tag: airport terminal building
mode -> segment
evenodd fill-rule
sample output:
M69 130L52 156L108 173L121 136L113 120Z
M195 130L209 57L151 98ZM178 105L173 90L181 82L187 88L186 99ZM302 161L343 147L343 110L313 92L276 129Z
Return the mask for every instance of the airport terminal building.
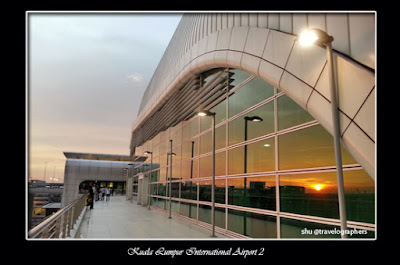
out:
M301 46L296 38L305 28L319 28L334 37L333 45L338 91L347 227L366 230L360 237L375 238L376 205L375 182L375 12L363 13L224 13L184 14L144 94L137 119L133 123L130 148L132 156L144 156L144 152L152 153L152 164L143 175L133 175L132 187L134 200L149 180L139 182L151 175L149 188L151 206L168 211L170 198L172 213L190 221L207 226L211 224L212 140L211 117L200 117L196 114L203 109L215 112L215 225L217 230L245 237L258 238L308 238L316 235L304 233L304 229L340 229L340 223L330 95L328 85L328 70L325 47L315 45L307 48ZM330 239L340 235L324 235Z
M308 28L319 28L335 38L332 43L338 102L346 219L348 229L357 229L364 232L350 238L376 238L376 187L375 144L376 140L375 63L376 14L372 12L358 13L192 13L184 14L143 96L138 115L133 124L129 155L115 155L65 152L66 162L64 181L63 206L77 198L80 189L95 184L117 188L132 202L169 212L174 216L234 237L279 239L292 238L341 238L340 234L314 234L315 229L330 231L341 228L337 173L335 154L327 53L325 46L303 47L298 40L299 33ZM203 110L215 113L215 117L196 115ZM212 194L214 150L215 154L214 202ZM213 146L213 132L215 132L215 150Z

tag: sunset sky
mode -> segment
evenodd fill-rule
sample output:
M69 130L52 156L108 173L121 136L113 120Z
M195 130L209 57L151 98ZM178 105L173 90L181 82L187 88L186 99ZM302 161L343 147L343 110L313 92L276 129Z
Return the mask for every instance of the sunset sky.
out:
M136 117L142 96L183 14L167 13L88 13L27 13L28 83L27 89L28 101L28 178L43 180L46 167L46 180L55 182L49 178L57 178L59 183L63 181L65 159L63 151L118 154L128 155L131 126Z

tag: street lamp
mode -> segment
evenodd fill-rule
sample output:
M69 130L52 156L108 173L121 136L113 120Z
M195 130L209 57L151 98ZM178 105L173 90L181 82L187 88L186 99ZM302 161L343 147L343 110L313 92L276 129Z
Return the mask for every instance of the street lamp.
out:
M204 110L199 112L198 111L198 116L211 116L212 118L212 181L211 198L212 204L211 215L212 233L211 237L216 237L215 234L215 119L216 113L208 111L209 110Z
M248 135L248 121L254 122L259 123L257 122L261 122L264 120L260 117L258 116L254 116L248 117L250 116L245 116L244 119L245 123L244 128L244 141L247 141ZM247 145L245 145L244 148L244 172L246 175L247 171ZM244 198L244 202L246 202L247 192L247 177L244 177L244 192L243 194ZM243 212L244 220L243 224L244 228L244 235L246 235L247 229L247 222L246 213L245 211Z
M126 178L126 183L128 187L125 189L127 189L126 196L126 200L130 200L131 204L133 201L133 177L129 179L130 167L134 166L134 163L129 163L127 164L129 167L122 169L124 170L124 174ZM121 191L121 196L122 194L122 189Z
M150 167L150 175L148 181L148 201L147 199L148 210L150 210L150 189L151 191L150 186L151 180L152 170L153 152L149 151L145 151L144 154L150 154L151 158Z
M342 161L340 143L340 128L339 113L337 101L337 87L334 71L332 45L333 37L328 35L326 32L316 28L306 30L301 33L298 39L300 44L307 46L314 44L326 47L329 76L329 86L331 99L331 103L333 127L333 133L337 174L339 209L341 228L342 232L347 229L347 223L345 200ZM346 233L342 233L342 239L347 237Z
M170 140L171 144L171 152L169 153L167 153L167 159L169 155L170 157L170 166L169 164L170 170L170 174L169 191L169 219L172 219L171 215L172 199L172 156L177 154L175 153L173 153L172 150L172 140Z
M254 116L248 117L250 116L245 116L244 119L245 122L244 127L244 141L247 141L248 135L248 121L254 122L259 123L257 122L261 122L264 120L260 117L258 116ZM247 173L247 145L245 145L244 148L244 173ZM245 186L246 188L246 183Z

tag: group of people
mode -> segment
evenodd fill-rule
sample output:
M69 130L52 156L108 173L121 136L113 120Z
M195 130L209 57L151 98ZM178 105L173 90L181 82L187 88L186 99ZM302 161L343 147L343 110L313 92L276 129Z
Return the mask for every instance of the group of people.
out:
M94 193L96 202L97 201L100 200L104 201L105 197L107 202L108 201L110 200L110 196L112 192L112 189L108 187L102 187L104 188L99 188L95 189Z
M110 195L113 195L113 189L108 187L105 187L101 188L97 186L93 185L88 188L89 192L88 196L86 200L86 205L91 207L89 208L92 209L93 209L94 200L98 201L100 200L104 201L104 197L106 201L109 201L110 199Z

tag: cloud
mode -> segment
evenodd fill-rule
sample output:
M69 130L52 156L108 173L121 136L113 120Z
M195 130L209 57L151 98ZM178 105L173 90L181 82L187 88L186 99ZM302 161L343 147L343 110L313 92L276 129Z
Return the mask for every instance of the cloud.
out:
M144 78L142 74L138 73L132 73L134 74L127 75L126 78L131 82L135 83L139 83L143 82Z

